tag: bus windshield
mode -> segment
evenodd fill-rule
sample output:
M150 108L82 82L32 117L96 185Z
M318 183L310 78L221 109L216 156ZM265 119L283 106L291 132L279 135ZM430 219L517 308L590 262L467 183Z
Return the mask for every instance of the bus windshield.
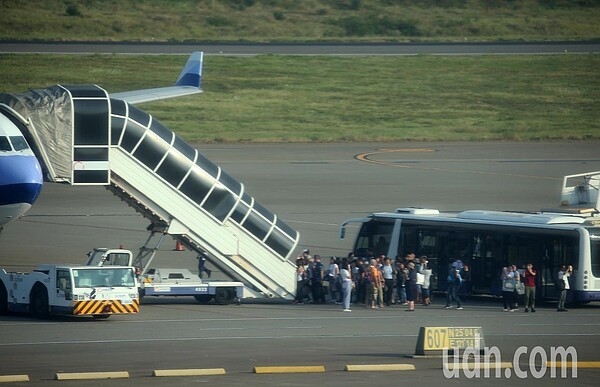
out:
M73 269L73 275L76 288L113 287L135 287L135 281L133 269L127 268L94 268L92 269Z
M387 254L389 247L394 223L386 221L374 221L363 223L355 245L355 254L359 256L365 256Z

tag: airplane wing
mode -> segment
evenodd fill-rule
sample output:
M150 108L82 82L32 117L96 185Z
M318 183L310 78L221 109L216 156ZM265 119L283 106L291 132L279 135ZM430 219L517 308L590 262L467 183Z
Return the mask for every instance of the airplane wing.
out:
M117 93L111 93L109 97L123 100L131 104L137 104L152 101L177 97L194 94L202 92L201 86L202 70L203 52L194 52L189 58L174 86L139 90Z

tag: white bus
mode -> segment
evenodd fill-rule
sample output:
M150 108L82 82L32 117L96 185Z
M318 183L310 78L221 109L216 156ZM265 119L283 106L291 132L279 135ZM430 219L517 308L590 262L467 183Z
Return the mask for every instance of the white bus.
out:
M412 252L418 257L427 256L434 275L432 286L434 290L445 290L448 270L453 261L459 259L471 268L471 285L474 293L501 295L501 268L514 263L520 270L530 261L537 271L538 297L555 298L558 294L554 287L560 265L572 265L574 270L570 283L569 300L576 302L586 302L600 299L600 217L598 211L598 171L596 175L584 174L564 177L562 200L563 211L527 213L477 210L460 212L442 212L432 209L400 208L393 212L374 213L364 218L351 219L342 224L339 237L344 238L347 224L360 223L353 250L357 257L383 254L392 258ZM587 201L569 197L586 190L593 193ZM568 178L584 177L584 185L568 186ZM592 208L583 209L582 204L592 204ZM566 208L577 203L579 208Z

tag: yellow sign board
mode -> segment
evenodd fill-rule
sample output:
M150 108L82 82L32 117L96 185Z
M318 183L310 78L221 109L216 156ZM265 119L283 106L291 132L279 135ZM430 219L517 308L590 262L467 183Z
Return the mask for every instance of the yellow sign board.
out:
M484 344L483 333L481 327L421 327L417 343L416 354L420 355L424 355L426 351L441 351L445 348L450 350L455 349L462 349L471 347L476 348L483 348Z

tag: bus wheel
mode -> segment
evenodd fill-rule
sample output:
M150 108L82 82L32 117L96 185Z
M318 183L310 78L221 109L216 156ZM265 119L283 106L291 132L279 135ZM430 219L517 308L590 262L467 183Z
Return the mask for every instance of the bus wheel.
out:
M44 319L48 318L50 313L49 308L48 294L44 286L39 285L34 287L30 301L30 311L33 316L40 319Z
M202 294L200 295L194 295L194 297L196 300L198 302L202 304L208 304L211 300L213 298L212 295L208 295Z
M0 283L0 315L4 315L8 313L8 294L4 285L4 284Z
M224 288L217 288L215 294L215 302L220 305L226 305L230 304L233 300L235 295L234 291L232 289Z

